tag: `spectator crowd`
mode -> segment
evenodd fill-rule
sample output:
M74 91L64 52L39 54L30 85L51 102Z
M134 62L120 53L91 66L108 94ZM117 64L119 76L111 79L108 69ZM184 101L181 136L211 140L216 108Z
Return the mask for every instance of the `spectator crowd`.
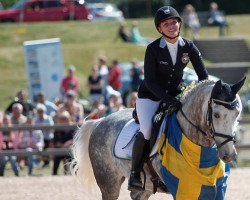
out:
M71 125L81 123L85 120L91 119L95 119L107 116L126 107L133 108L137 97L137 89L141 81L141 76L143 72L136 59L131 61L132 68L130 70L131 84L129 88L129 92L125 98L122 97L122 80L121 82L122 72L118 60L113 60L110 66L107 65L107 58L104 56L100 56L96 65L93 66L87 80L86 86L89 90L88 107L82 104L79 98L79 81L77 76L75 67L71 64L68 69L67 74L61 81L60 91L62 95L59 100L53 102L47 99L44 91L40 91L32 102L29 98L28 92L24 89L19 90L12 102L9 103L4 111L0 112L0 127L23 126L39 126L67 125ZM20 172L26 167L28 176L34 175L34 169L41 169L51 166L52 170L51 175L58 175L60 163L62 162L65 174L69 174L69 168L68 164L70 160L70 156L46 156L35 155L25 156L1 156L1 151L10 150L21 150L31 151L35 150L42 151L48 148L69 148L72 144L75 130L60 129L24 130L20 130L15 131L4 129L9 131L0 131L0 176L4 176L6 165L9 162L15 176L20 176Z

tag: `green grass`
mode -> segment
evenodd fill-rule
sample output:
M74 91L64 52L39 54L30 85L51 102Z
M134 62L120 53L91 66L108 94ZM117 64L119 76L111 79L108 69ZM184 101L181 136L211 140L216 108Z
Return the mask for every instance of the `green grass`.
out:
M77 75L80 80L80 88L83 98L87 96L88 92L86 88L86 79L90 72L90 68L96 63L98 55L105 54L108 58L108 63L110 63L112 59L117 59L121 62L127 62L133 58L144 59L145 46L143 47L131 44L126 44L116 38L116 34L119 24L116 22L89 22L76 21L72 22L40 23L20 24L0 24L0 92L0 109L4 109L9 103L19 88L27 88L27 82L24 62L23 47L23 42L29 40L33 40L58 37L61 38L65 69L70 64L74 64L77 69ZM245 38L250 42L250 27L245 25L248 24L250 15L244 15L240 16L228 16L227 18L230 24L230 36L241 36ZM142 35L146 37L155 38L160 36L156 31L153 24L153 19L139 19L139 27ZM201 31L201 38L210 37L218 37L218 28L203 28ZM129 28L133 20L128 20L127 23Z

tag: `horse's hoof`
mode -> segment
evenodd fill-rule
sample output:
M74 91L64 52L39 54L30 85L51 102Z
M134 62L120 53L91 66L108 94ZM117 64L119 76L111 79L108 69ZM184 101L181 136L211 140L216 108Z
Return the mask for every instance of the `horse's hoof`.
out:
M142 184L138 185L128 185L128 190L132 192L135 191L144 191L143 187L140 185Z

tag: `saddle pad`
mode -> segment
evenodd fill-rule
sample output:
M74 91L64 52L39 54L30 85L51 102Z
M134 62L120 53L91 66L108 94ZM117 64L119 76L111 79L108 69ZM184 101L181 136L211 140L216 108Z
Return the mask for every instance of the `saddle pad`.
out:
M136 134L139 130L139 124L135 123L134 119L131 119L131 120L127 122L119 134L116 140L113 150L114 156L121 159L126 159L130 160L132 157L132 151ZM154 155L158 150L158 143L159 145L161 135L165 129L166 121L166 116L161 126L158 136L158 138L150 154L150 156Z

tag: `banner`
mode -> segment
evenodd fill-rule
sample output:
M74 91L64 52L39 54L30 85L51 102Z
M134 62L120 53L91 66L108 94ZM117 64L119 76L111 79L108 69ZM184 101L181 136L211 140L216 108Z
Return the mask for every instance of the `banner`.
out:
M53 101L61 97L60 88L60 84L62 79L64 75L64 68L63 59L60 40L59 38L52 38L54 39L49 39L29 41L25 41L23 45L24 47L24 51L26 70L28 82L29 90L29 94L32 101L35 101L36 95L40 92L44 92L48 100Z

